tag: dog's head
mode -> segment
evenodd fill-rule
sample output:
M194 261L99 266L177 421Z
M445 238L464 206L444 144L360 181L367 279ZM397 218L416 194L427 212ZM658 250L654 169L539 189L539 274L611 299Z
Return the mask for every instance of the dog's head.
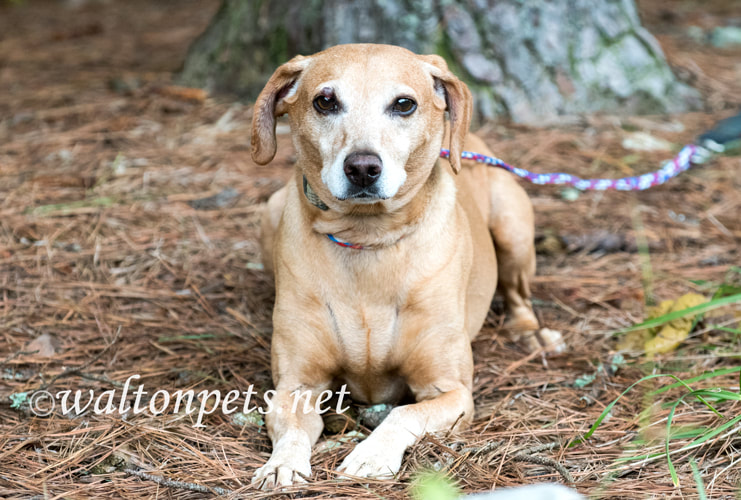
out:
M258 164L266 164L272 160L276 152L275 117L289 113L294 144L303 173L320 198L335 209L346 210L360 205L383 203L388 210L403 205L413 196L428 177L442 146L445 124L445 111L449 111L451 164L456 173L460 167L460 155L471 118L472 99L468 87L449 71L444 60L436 55L420 56L400 47L366 44L337 46L308 57L299 56L277 68L256 101L252 127L252 157Z

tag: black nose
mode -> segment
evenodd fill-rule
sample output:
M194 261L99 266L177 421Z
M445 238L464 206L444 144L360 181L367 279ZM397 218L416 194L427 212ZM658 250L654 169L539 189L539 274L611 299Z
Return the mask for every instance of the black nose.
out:
M344 171L346 176L352 184L362 188L370 186L376 182L380 176L382 171L382 162L379 156L373 153L365 152L353 152L344 160Z

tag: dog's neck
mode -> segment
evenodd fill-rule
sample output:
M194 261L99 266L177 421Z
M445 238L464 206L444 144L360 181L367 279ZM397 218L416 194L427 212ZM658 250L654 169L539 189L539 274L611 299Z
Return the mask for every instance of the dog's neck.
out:
M301 176L300 185L304 193L302 205L312 227L318 234L331 235L330 239L336 243L352 248L375 249L390 247L414 233L427 212L431 202L436 196L441 187L442 166L437 162L426 181L408 203L393 212L386 211L382 204L359 206L357 211L345 212L330 209L311 188L305 177Z

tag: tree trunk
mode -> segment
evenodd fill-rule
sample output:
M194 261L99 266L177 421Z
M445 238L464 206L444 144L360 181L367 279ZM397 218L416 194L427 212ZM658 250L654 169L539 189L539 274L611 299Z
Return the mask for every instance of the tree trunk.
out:
M474 94L478 117L488 119L503 115L522 123L541 123L557 116L599 111L635 113L677 112L700 106L699 93L675 79L657 42L640 24L634 0L380 0L357 2L348 0L225 0L209 27L192 46L179 79L182 83L215 91L228 91L253 100L274 69L295 54L309 54L336 44L359 42L387 43L404 46L418 53L437 53L445 57L454 72L468 84Z

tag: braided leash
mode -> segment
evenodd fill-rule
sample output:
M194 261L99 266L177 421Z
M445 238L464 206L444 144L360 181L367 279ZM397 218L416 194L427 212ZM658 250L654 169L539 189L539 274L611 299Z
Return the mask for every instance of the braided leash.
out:
M462 151L461 158L502 168L535 184L542 185L570 185L580 190L619 190L623 191L634 190L644 190L664 183L668 180L689 169L692 165L704 162L711 153L702 146L691 144L684 147L673 160L668 161L657 171L637 176L614 179L583 179L570 174L562 173L551 173L537 174L524 169L512 166L497 158L467 151ZM450 150L444 149L440 153L440 158L449 158Z
M733 143L737 143L741 138L741 113L717 123L711 130L699 136L698 141L701 145L693 144L686 145L673 159L668 161L657 171L637 176L614 179L584 179L565 173L552 173L538 174L516 167L507 164L501 159L467 151L462 152L461 158L502 168L535 184L542 185L570 185L580 190L619 190L623 191L636 190L640 191L662 184L688 169L694 164L701 164L707 162L713 155L722 153ZM449 158L450 150L442 149L440 153L440 158Z

